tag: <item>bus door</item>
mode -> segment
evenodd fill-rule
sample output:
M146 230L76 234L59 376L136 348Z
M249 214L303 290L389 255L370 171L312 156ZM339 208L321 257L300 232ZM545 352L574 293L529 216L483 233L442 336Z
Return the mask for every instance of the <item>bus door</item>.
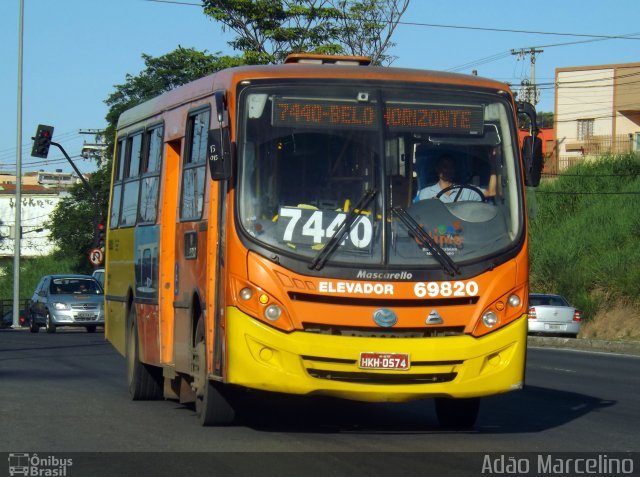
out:
M207 263L207 240L209 224L207 219L208 201L206 174L206 150L211 111L208 106L191 111L188 115L185 139L184 155L180 169L180 189L178 197L178 219L175 228L175 264L173 275L175 325L174 360L177 372L189 372L191 363L191 351L198 317L202 315L202 304L206 301L205 290Z
M180 163L182 140L174 140L166 144L165 165L165 173L163 183L162 205L160 223L160 261L159 266L160 280L159 295L161 359L162 363L169 364L174 362L174 280L176 240L176 211L178 199L178 192Z

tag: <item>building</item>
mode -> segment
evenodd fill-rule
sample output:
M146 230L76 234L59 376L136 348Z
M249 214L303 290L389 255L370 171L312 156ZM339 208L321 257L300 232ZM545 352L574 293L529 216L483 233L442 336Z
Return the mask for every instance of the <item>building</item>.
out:
M22 206L21 211L22 235L20 253L24 257L32 257L49 255L55 248L49 237L49 232L45 224L60 201L68 193L59 191L55 188L48 188L41 185L23 184L21 188L21 198ZM6 184L0 184L0 257L10 257L14 256L15 226L15 198L16 188L15 184Z
M62 169L58 169L54 172L46 171L43 170L25 173L22 177L22 185L40 185L47 188L66 189L82 181L74 173L68 172L63 172ZM15 184L16 182L15 174L12 174L0 172L0 184Z
M623 154L640 150L640 63L629 63L592 66L557 68L555 74L556 93L555 98L555 123L557 156L557 169L562 170L582 160L608 154Z
M555 136L555 129L548 127L538 127L538 136L541 141L543 157L544 157L544 166L543 173L552 173L556 171L555 167L557 154ZM519 138L521 146L524 137L529 135L530 131L527 129L519 129Z

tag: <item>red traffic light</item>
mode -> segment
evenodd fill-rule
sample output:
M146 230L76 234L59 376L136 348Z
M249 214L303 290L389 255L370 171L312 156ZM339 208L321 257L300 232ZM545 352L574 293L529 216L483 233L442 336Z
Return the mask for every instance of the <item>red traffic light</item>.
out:
M34 140L31 156L34 157L47 158L50 145L51 144L54 127L45 125L38 125L37 131Z

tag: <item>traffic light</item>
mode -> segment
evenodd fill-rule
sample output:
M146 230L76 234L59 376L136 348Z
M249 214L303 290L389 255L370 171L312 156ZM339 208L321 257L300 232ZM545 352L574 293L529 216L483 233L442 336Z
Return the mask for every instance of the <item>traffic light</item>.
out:
M103 248L105 243L105 227L104 223L101 222L97 224L96 231L96 244L98 247Z
M52 139L54 128L53 126L42 125L38 125L36 136L33 138L34 140L31 156L36 157L43 158L47 158L49 149Z

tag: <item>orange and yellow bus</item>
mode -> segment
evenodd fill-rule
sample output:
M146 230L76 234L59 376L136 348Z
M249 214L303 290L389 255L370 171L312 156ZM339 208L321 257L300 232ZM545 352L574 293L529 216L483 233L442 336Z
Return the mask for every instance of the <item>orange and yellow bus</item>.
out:
M129 393L134 400L164 398L193 403L202 425L224 425L233 422L236 391L246 389L301 395L326 395L352 400L397 402L434 397L438 419L445 426L470 426L476 421L481 397L516 390L523 387L527 328L528 258L525 188L539 182L541 155L534 129L522 150L518 144L517 116L523 111L535 119L535 110L515 101L507 85L480 77L368 65L367 58L296 54L280 65L234 67L189 83L126 111L119 119L112 181L106 256L106 337L127 359ZM448 156L450 186L429 199L424 192L440 180L438 164Z

